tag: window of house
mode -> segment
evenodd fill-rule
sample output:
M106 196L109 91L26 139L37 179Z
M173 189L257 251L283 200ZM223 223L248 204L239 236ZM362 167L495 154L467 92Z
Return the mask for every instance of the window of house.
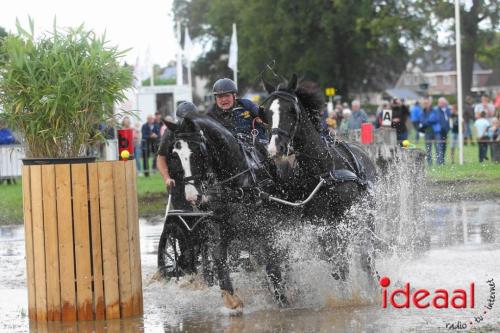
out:
M476 86L480 85L479 84L478 76L477 75L473 75L473 84L471 85Z
M443 85L450 85L451 82L450 77L449 75L444 75L443 78Z
M436 76L430 76L429 75L428 80L430 86L435 86L436 84Z

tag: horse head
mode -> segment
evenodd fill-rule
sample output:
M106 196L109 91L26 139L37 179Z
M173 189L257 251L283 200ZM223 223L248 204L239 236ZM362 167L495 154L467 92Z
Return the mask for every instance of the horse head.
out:
M173 145L172 154L177 156L181 163L184 176L182 180L185 190L185 199L192 204L198 203L206 201L206 198L203 194L203 187L208 178L209 173L207 169L208 164L207 141L205 136L201 128L190 116L186 116L184 120L180 125L168 122L165 122L166 126L174 133L175 140Z
M285 88L275 87L264 81L265 87L270 96L264 101L264 121L271 127L271 135L270 142L268 146L268 150L269 156L273 158L282 156L286 154L295 136L302 112L297 95L295 93L297 86L297 75L294 74Z
M186 200L194 204L205 203L211 199L206 190L208 185L230 179L228 183L234 184L239 182L241 177L235 177L234 182L232 177L247 168L245 159L236 140L231 133L216 121L209 117L193 113L189 113L181 124L166 123L167 127L174 132L175 139L172 153L178 156L181 163L184 174L182 181L185 185L185 192Z

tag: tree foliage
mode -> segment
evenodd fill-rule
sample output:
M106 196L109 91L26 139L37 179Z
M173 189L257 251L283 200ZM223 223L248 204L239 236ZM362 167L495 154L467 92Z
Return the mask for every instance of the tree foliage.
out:
M311 0L307 1L293 0L174 0L174 13L177 20L189 26L192 36L207 44L208 50L195 65L195 72L213 79L222 76L231 76L231 71L227 67L227 57L230 41L232 22L237 23L238 33L240 84L251 85L258 81L259 74L267 64L275 60L277 73L287 75L296 72L303 77L317 81L323 86L335 86L343 96L348 94L349 90L364 90L383 87L394 82L409 59L409 51L406 45L415 43L422 35L423 18L413 14L413 3L409 1L386 0L373 1Z
M354 1L332 0L251 0L174 0L174 13L177 20L189 27L192 35L205 43L208 50L195 65L195 73L211 78L232 75L227 63L232 23L236 22L238 27L240 84L247 85L254 84L267 63L276 60L275 70L285 75L295 72L306 78L316 80L323 86L335 86L344 96L350 91L379 89L392 84L404 68L411 55L437 47L454 45L454 0L362 0ZM461 2L462 57L464 92L469 92L472 84L472 73L474 61L478 58L495 61L498 47L495 43L500 22L500 0L470 0ZM437 38L444 30L450 37L444 43Z

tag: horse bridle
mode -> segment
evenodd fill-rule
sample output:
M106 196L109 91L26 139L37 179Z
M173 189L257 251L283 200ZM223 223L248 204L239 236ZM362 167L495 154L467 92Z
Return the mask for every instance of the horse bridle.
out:
M214 187L224 185L244 174L252 170L250 167L234 175L220 181L216 181L215 175L211 167L211 163L208 163L208 152L207 145L208 141L201 130L197 133L175 133L175 142L182 140L194 143L199 145L202 156L204 160L203 162L207 167L208 172L183 178L182 182L185 184L190 184L196 187L196 181L199 181L201 184L201 192L205 194L208 190L207 185L203 183L205 181Z
M281 98L292 103L296 116L296 121L292 127L292 130L289 132L280 128L272 128L270 132L271 135L281 135L287 138L289 142L288 143L288 147L292 143L298 128L301 117L302 111L302 107L300 103L296 94L280 90L276 90L269 95L261 104L261 106L267 103L275 97Z
M209 181L214 178L213 173L210 169L210 163L207 163L206 159L208 159L208 151L206 145L207 141L201 129L199 132L191 133L174 133L175 139L174 147L179 140L181 140L194 143L199 145L200 151L202 156L204 160L203 164L208 166L208 171L200 173L199 175L195 175L187 177L183 177L182 181L184 184L188 184L192 185L196 187L196 181L202 182L202 189L203 187L203 181Z

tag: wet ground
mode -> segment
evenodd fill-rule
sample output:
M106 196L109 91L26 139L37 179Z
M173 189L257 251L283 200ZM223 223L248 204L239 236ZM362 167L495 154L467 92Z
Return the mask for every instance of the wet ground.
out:
M27 318L27 295L26 291L23 230L21 226L0 226L0 331L13 332L35 331L48 332L138 331L155 332L407 332L424 332L449 331L450 326L494 332L500 332L500 304L493 303L492 309L486 309L491 292L488 280L500 283L500 200L471 202L435 203L426 205L425 223L429 228L431 247L411 254L382 254L377 261L377 268L381 275L391 278L389 293L409 281L411 292L419 288L427 288L433 295L435 289L442 288L452 293L455 289L464 289L470 303L470 283L475 282L475 305L473 309L437 309L433 308L417 309L412 303L410 309L381 308L381 288L370 292L364 273L354 265L349 281L344 284L334 280L323 262L305 259L293 265L287 277L289 289L288 295L293 307L283 310L279 309L270 298L264 273L260 271L233 274L235 286L246 305L242 316L230 316L223 309L218 287L207 288L200 283L183 280L176 282L152 281L151 277L155 271L157 243L163 225L141 221L141 242L144 288L144 317L119 321L83 323L62 326L58 322L47 326L30 324Z

